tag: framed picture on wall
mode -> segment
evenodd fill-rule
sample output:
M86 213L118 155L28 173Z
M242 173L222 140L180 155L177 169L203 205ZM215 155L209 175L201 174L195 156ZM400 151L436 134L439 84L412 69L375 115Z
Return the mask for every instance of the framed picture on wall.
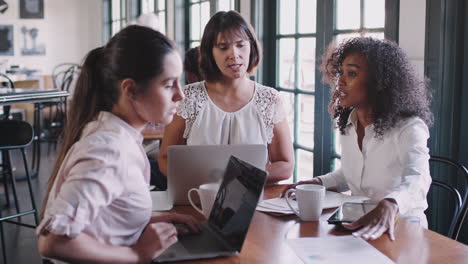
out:
M40 19L44 18L44 0L19 0L20 4L20 18L35 19Z
M14 54L14 48L13 29L13 25L0 25L0 56L13 56Z
M46 49L45 40L41 30L36 27L31 27L23 26L20 28L21 34L21 46L20 50L22 56L37 56L37 55L41 56L46 54Z

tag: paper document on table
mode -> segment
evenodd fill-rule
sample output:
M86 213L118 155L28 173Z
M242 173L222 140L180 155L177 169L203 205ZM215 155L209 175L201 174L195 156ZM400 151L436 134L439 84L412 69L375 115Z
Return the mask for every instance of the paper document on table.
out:
M269 213L275 215L284 215L293 214L293 211L289 207L287 203L285 198L274 198L272 199L267 199L260 202L257 207L258 211ZM335 192L331 191L326 191L323 209L335 208L341 206L345 202L361 202L368 199L367 197L359 196L353 196ZM296 200L290 200L292 206L297 210L298 206Z
M332 237L307 237L287 240L287 243L305 264L334 264L338 263L355 264L369 263L390 264L394 262L367 242L360 238L356 238L352 236L334 236Z

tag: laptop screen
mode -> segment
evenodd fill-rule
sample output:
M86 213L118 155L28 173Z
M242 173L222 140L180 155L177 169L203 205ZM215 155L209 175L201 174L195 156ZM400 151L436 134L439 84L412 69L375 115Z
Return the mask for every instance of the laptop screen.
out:
M266 179L267 173L233 156L231 156L222 182L215 201L208 221L212 227L216 228L223 236L228 244L236 250L240 251L258 202L260 196L262 192Z

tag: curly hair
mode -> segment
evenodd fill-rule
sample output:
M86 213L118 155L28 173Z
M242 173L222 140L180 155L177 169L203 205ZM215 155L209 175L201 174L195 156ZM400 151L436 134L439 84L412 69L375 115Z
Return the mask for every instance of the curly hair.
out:
M421 118L428 126L432 126L433 116L430 107L432 96L428 89L428 79L419 77L410 63L404 51L394 42L387 40L381 40L368 37L356 37L344 41L338 45L332 41L323 57L320 69L323 74L323 82L329 84L331 88L331 100L328 109L341 134L345 135L345 130L352 107L341 107L339 103L340 97L338 88L338 80L343 73L342 64L345 58L351 53L356 52L365 56L368 66L370 78L367 97L371 106L375 137L382 137L384 133L392 128L402 119L415 116Z

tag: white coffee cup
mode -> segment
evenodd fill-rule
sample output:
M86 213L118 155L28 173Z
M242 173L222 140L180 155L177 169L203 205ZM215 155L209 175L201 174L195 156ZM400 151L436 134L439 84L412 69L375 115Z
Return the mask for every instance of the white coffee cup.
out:
M203 184L198 187L200 188L193 188L188 191L187 196L188 194L188 199L191 205L200 213L204 215L206 219L208 219L220 185L219 183L206 183L208 184ZM200 198L201 208L200 208L193 202L191 193L196 192Z
M298 185L295 189L291 189L287 191L285 195L286 201L291 210L297 215L304 221L318 221L320 217L322 212L325 194L325 187L321 185L311 184L304 184L302 185ZM290 200L291 194L295 194L298 206L299 211L296 210L291 204Z

